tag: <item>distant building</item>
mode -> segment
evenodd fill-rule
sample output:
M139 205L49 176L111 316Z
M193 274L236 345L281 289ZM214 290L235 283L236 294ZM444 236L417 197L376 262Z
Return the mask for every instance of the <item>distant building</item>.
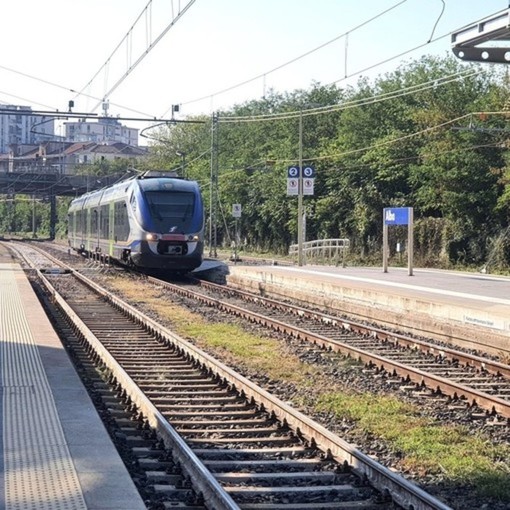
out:
M71 142L92 142L100 144L110 144L118 142L133 146L138 146L138 129L126 127L113 117L102 118L95 122L86 122L84 119L77 122L65 122L65 140Z
M134 163L147 156L148 151L145 147L132 146L119 142L110 144L61 142L54 141L38 144L15 144L11 146L8 154L0 154L0 172L46 173L73 174L80 168L102 162L112 162L118 160L128 160Z
M112 162L116 160L124 159L133 160L146 157L148 153L146 148L142 147L134 146L121 142L117 142L108 144L100 144L99 143L74 143L65 149L65 155L68 166L71 166L92 164L104 161Z
M0 105L0 153L8 153L12 144L36 144L47 141L55 137L54 128L54 118L48 117L31 115L32 107L15 105Z

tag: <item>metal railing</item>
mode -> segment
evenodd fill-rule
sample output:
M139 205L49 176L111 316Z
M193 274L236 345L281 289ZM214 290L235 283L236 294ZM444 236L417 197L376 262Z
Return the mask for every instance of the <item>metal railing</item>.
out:
M320 262L338 265L341 263L344 267L346 253L349 249L350 245L350 239L322 239L305 242L304 241L302 249L305 260L311 261L319 264ZM294 244L289 247L289 255L292 256L298 257L298 244Z

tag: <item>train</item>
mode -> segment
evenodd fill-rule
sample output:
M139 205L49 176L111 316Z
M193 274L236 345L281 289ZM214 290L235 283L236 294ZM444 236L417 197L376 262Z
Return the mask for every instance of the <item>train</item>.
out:
M205 219L202 195L197 182L183 179L160 172L146 172L105 188L87 193L72 200L68 210L68 241L70 248L82 254L106 256L121 264L143 270L165 271L180 274L192 271L201 265L203 260Z

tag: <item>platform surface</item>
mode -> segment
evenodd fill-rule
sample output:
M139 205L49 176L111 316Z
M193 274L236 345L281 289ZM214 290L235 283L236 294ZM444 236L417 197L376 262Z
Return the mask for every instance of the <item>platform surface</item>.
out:
M411 332L428 331L453 341L459 338L465 347L476 348L492 347L492 352L510 351L510 278L484 274L414 268L412 277L406 268L389 268L387 272L375 267L294 266L262 265L229 265L228 283L251 286L251 290L295 298L313 299L315 304L355 314L360 317L401 325Z
M374 285L389 290L396 289L399 293L408 291L460 299L485 301L510 306L510 277L497 276L484 274L426 269L413 269L413 275L409 276L407 268L389 268L386 274L381 268L369 267L350 267L316 266L310 265L301 267L295 266L267 266L274 272L307 275L322 277L340 282L355 282L373 287Z
M0 509L11 510L141 510L146 508L63 347L20 266L14 263L0 263L0 374L2 402L0 409L0 472Z

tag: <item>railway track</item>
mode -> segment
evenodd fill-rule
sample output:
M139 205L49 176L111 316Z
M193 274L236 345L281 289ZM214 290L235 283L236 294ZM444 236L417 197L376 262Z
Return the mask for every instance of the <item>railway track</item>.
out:
M444 509L448 507L404 479L383 467L338 437L240 375L169 331L76 272L47 266L39 278L53 295L53 301L65 316L75 335L84 341L108 370L123 394L158 434L166 446L171 448L175 463L180 464L208 509L239 508L247 510L291 510L343 508L390 509L396 504L405 509Z
M194 300L249 321L327 349L358 359L375 368L384 370L401 378L404 384L413 384L420 388L426 387L432 391L464 399L504 418L510 418L510 366L493 360L408 336L397 334L378 328L341 318L237 289L202 281L193 286L169 283L149 277L150 282L182 297Z

